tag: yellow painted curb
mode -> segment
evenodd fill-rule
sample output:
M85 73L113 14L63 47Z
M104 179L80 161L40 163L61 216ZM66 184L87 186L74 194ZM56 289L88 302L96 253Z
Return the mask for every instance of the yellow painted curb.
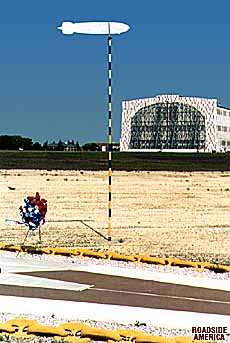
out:
M141 263L159 265L170 267L192 268L198 271L203 271L201 270L208 269L217 272L230 272L230 266L225 265L208 263L208 262L191 261L174 258L161 258L138 254L134 255L125 255L114 252L107 251L103 252L96 252L92 250L84 248L76 248L72 249L64 248L40 248L28 246L18 246L7 244L0 244L0 250L3 250L15 252L21 252L33 254L47 254L67 256L79 258L87 257L92 258L112 260L123 261L129 263Z
M10 333L14 333L15 331L15 330L10 324L4 323L0 323L0 332Z
M111 330L92 327L86 324L75 322L71 323L71 322L64 323L57 326L50 326L40 325L37 321L24 318L9 319L6 323L0 323L0 333L15 337L21 338L52 337L58 341L81 343L87 343L91 341L107 341L108 343L121 342L130 342L134 341L137 343L187 343L200 342L198 341L194 341L193 338L181 336L169 338L161 336L156 336L148 335L140 331L128 329L123 329ZM207 343L204 340L203 343Z
M176 341L173 339L160 336L156 336L144 335L144 334L142 335L137 337L136 339L136 343L173 343Z
M95 328L83 328L81 331L81 337L85 338L86 337L98 340L106 340L121 341L121 337L117 331L103 329Z
M64 328L60 327L44 326L39 324L35 324L28 327L27 332L30 334L32 334L44 336L44 335L49 336L57 336L64 337L68 336L68 334Z
M37 324L38 323L34 320L23 318L15 318L17 319L12 319L7 321L6 324L11 326L14 330L14 332L9 334L15 337L28 338L32 338L37 337L33 334L28 334L27 331L30 326L33 325ZM2 332L4 332L3 330Z

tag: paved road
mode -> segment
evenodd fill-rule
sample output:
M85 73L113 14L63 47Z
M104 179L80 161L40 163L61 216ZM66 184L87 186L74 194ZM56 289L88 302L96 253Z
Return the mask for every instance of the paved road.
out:
M45 271L21 273L21 274L39 277L94 285L94 287L80 292L73 291L26 287L0 285L0 295L7 295L25 297L64 300L95 303L142 307L147 308L164 309L215 314L230 315L230 293L226 291L216 290L210 290L206 288L193 287L153 281L144 280L93 273L74 271L65 271Z

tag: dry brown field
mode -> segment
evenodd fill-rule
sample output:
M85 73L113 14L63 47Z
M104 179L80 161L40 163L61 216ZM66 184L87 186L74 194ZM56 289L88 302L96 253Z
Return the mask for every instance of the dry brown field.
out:
M73 171L14 170L0 170L0 212L1 216L0 227L0 243L21 244L27 231L25 227L11 223L5 223L6 218L20 220L18 208L23 202L24 196L33 195L37 191L48 200L47 223L41 227L42 233L42 246L81 247L89 248L99 251L108 250L126 254L134 254L138 253L156 256L171 256L188 259L214 261L221 263L230 263L230 172L194 172L190 173L174 172L129 172L117 171L113 173L112 188L113 192L112 201L112 241L109 242L100 235L107 236L108 179L107 172ZM26 244L33 245L37 244L39 233L35 235L29 234ZM85 220L85 224L78 220ZM12 186L15 190L7 188Z

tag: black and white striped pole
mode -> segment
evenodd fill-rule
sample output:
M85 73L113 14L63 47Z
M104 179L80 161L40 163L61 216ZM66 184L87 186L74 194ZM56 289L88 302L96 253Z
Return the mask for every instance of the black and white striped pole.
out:
M112 34L119 34L127 32L131 28L126 24L118 22L85 22L77 23L67 22L63 22L61 27L58 27L63 33L68 35L76 33L85 34L96 34L94 35L102 34L107 35L108 49L108 180L108 216L108 241L112 241Z
M112 94L112 38L110 34L110 29L109 27L108 46L108 176L109 180L108 191L108 240L111 241L112 237L112 147Z

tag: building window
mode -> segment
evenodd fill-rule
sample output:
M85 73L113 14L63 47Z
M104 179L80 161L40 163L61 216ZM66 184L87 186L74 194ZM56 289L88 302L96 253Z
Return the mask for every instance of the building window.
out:
M226 146L226 141L222 141L221 144L222 146Z
M230 141L227 141L227 146L230 146Z
M219 109L217 109L217 114L221 115L219 114L221 114L221 110Z
M225 117L226 115L226 111L224 109L223 114Z
M189 105L175 102L173 103L163 102L165 103L158 103L141 108L133 117L131 123L131 137L129 147L131 149L176 149L180 148L187 149L199 149L204 147L205 141L205 124L204 115L195 108Z
M221 126L218 125L218 131L221 131Z

